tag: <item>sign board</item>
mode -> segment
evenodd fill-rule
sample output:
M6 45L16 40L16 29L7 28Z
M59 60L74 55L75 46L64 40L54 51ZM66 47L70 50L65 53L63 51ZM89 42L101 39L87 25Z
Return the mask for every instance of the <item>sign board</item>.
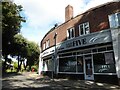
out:
M57 46L58 51L70 49L81 47L86 46L97 44L111 42L112 41L111 37L111 33L110 30L103 30L103 31L92 33L85 35L74 38L63 42L58 45Z
M54 53L55 49L54 45L53 47L50 48L41 53L42 58L43 57L51 54Z

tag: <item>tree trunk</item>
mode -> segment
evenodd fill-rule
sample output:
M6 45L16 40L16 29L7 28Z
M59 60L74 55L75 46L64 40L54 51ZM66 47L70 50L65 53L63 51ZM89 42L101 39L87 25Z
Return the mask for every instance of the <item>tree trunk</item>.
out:
M21 70L22 60L20 60L20 65L19 68L21 72Z
M19 64L20 60L19 54L18 56L18 67L17 72L19 72L20 68Z
M25 71L27 67L27 63L26 66L24 60L23 63Z
M29 71L31 71L31 65L29 65Z

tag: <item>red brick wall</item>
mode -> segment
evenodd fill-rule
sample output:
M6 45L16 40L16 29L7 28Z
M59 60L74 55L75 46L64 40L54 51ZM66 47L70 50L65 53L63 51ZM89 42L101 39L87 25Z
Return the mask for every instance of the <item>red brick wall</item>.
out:
M100 31L105 29L109 29L109 25L108 16L109 15L116 12L120 12L120 1L118 4L117 2L115 3L116 2L112 3L102 6L97 7L93 9L91 9L80 15L79 15L72 19L62 24L45 36L41 42L42 47L43 47L43 43L47 41L45 40L48 40L49 38L50 42L50 46L53 46L54 44L54 38L53 38L55 33L57 32L57 43L59 43L66 40L67 36L67 29L71 27L75 27L75 35L76 37L79 36L79 32L78 28L79 24L81 24L85 22L89 22L90 26L90 31L91 33L94 32Z

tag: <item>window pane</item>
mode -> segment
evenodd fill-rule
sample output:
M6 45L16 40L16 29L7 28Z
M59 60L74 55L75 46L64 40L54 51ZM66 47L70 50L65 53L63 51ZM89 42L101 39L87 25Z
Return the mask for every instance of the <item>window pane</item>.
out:
M80 26L80 35L83 35L84 34L83 25L82 23Z
M90 29L89 26L89 22L87 22L79 25L79 29L80 35L89 34L90 31L88 30Z
M115 73L116 72L115 67L113 56L113 53L111 52L106 52L108 53L103 54L105 53L101 53L95 54L93 55L94 67L94 72L97 73Z
M94 65L94 73L116 73L115 64L110 64L108 65Z
M43 46L43 50L44 50L46 46L44 42Z
M104 48L98 48L98 52L106 51L106 47L102 47Z
M106 53L105 54L105 60L106 64L114 64L115 63L114 60L113 53L112 52L108 52Z
M75 33L74 28L71 28L69 29L68 29L67 33L68 31L67 35L68 39L70 39L74 37L74 31Z
M75 57L69 57L65 58L60 58L59 61L59 71L62 72L76 72L76 61Z
M84 50L83 52L84 54L91 53L91 50Z
M105 58L103 53L96 53L98 54L93 54L93 57L94 65L98 65L105 64Z
M92 52L97 52L97 49L92 49Z
M70 34L70 30L68 30L68 36L69 40L71 35Z
M52 65L53 67L52 59L49 59L47 65L48 63L48 71L52 71Z
M120 13L117 14L118 22L118 26L120 26Z
M82 55L83 53L83 51L79 51L78 53L77 51L77 55Z
M115 14L111 14L113 15L109 15L109 19L110 27L112 28L116 27L116 23L115 19L116 21Z
M71 32L72 36L71 36L73 39L74 35L74 29L72 27Z
M83 72L83 56L78 56L77 59L77 72Z
M113 47L112 46L108 46L107 49L108 50L113 50Z
M85 34L89 34L89 23L87 22L88 23L84 23L84 26Z

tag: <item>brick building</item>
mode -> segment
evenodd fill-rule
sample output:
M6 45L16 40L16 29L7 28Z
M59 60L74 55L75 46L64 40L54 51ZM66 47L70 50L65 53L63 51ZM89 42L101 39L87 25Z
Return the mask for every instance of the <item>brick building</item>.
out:
M54 75L59 75L57 76L64 75L70 76L72 75L81 79L90 80L96 80L110 78L116 80L115 82L120 81L120 3L119 1L117 2L109 2L90 9L83 13L74 17L73 16L73 7L69 5L65 8L65 21L63 24L59 25L56 24L43 38L41 42L41 50L39 66L39 75L42 72L49 74L54 71Z

